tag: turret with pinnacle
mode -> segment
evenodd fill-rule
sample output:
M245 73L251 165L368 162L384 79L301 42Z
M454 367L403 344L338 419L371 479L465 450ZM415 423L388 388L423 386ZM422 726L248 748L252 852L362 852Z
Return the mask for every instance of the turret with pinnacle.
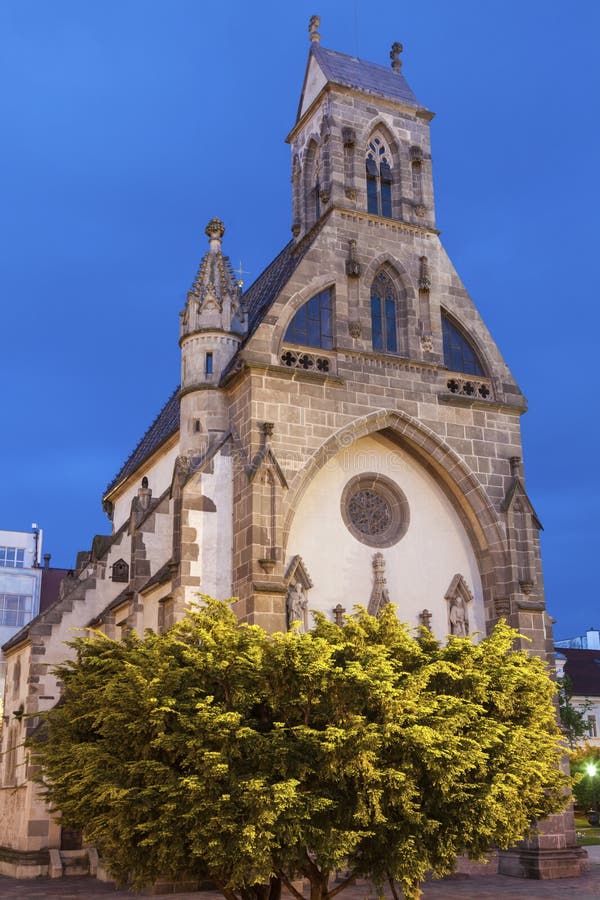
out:
M227 430L225 404L219 386L222 373L235 354L247 329L247 318L241 299L241 288L235 277L229 258L222 253L221 246L225 228L221 220L213 217L204 230L209 240L209 248L202 260L180 316L180 343L182 358L182 367L180 401L182 453L207 449L209 434L217 434Z

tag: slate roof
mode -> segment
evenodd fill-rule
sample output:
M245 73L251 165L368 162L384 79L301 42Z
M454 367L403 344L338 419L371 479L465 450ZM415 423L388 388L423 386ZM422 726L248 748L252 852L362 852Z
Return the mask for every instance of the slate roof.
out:
M105 495L109 493L116 485L131 474L166 440L179 429L179 385L173 393L115 477L107 486Z
M263 271L243 295L242 300L248 313L249 326L248 335L252 333L260 322L264 314L282 289L293 273L303 256L306 248L302 252L293 253L294 242L292 239Z
M556 651L566 658L564 673L570 678L572 693L577 696L600 696L600 650L593 650L558 647Z
M350 87L366 93L395 100L411 106L422 107L402 74L388 67L349 56L322 47L318 44L312 43L310 51L316 59L328 81Z

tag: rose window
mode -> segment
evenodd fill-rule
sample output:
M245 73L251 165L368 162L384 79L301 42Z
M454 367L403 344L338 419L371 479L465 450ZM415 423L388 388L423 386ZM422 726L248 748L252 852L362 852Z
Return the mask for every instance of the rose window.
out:
M341 500L341 511L343 520L351 534L360 542L375 547L388 547L398 542L405 535L409 522L409 512L408 501L398 485L388 477L373 473L366 473L352 478L344 488Z

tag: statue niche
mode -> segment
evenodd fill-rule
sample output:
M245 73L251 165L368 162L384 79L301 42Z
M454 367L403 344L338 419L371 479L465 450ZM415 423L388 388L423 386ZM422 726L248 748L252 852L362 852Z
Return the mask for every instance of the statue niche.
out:
M445 598L448 605L448 614L449 634L460 637L468 636L470 632L468 606L473 600L473 596L462 575L456 573L446 593Z
M286 611L288 629L294 623L298 623L298 630L302 632L307 631L309 626L308 613L308 590L314 586L301 556L297 555L292 558L285 575L286 591Z

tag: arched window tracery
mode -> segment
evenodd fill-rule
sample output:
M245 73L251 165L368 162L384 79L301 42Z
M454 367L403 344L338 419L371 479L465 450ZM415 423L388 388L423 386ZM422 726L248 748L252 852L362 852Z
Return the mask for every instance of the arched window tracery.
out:
M376 275L371 288L371 311L372 345L374 350L392 353L398 353L398 297L392 281L387 272L381 271Z
M382 135L376 132L368 142L365 158L367 190L367 212L387 217L392 218L392 157Z
M477 352L465 335L456 327L446 315L442 312L442 328L444 363L451 371L485 377L486 373Z
M304 203L306 228L310 228L321 216L322 161L321 146L314 138L310 143L305 157L304 170Z
M298 310L289 324L285 333L284 342L303 346L327 349L333 349L333 336L332 293L331 289L326 289L310 299Z

